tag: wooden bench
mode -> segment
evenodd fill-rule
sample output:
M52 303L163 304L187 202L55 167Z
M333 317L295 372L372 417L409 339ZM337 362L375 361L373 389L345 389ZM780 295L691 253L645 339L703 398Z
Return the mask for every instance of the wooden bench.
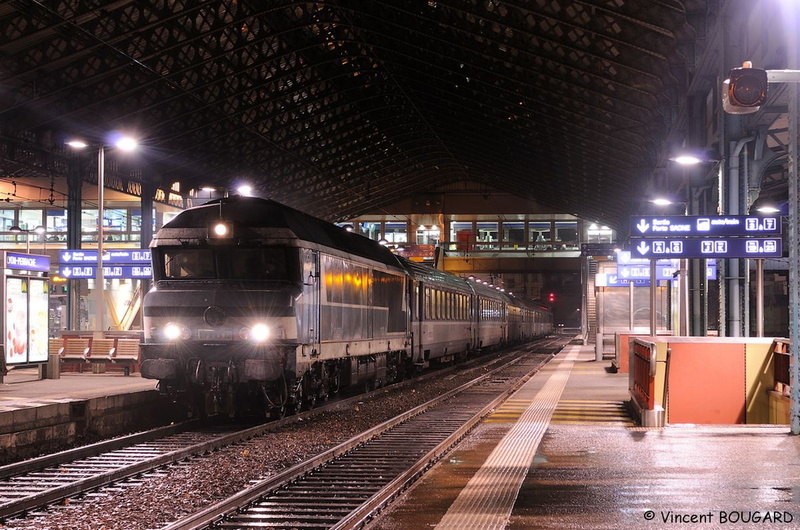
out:
M90 350L92 338L70 337L65 337L62 344L57 352L62 362L78 363L78 371L81 372L84 364L89 365Z
M114 346L114 339L104 338L92 338L89 351L86 359L92 364L92 369L94 373L105 373L105 365L108 361L107 357L108 353Z
M140 339L135 339L115 338L113 347L109 351L107 357L111 363L118 363L123 365L124 375L129 375L132 367L137 368L140 361Z

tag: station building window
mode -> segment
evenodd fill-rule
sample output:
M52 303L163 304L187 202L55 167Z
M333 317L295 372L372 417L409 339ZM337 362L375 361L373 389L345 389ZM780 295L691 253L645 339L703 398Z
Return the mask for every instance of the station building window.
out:
M417 228L416 235L416 243L422 245L437 245L440 239L440 230L438 226L434 225L421 225Z
M552 250L551 222L547 221L547 222L538 221L536 222L529 222L529 241L532 243L535 250Z
M556 243L557 247L564 250L579 250L577 226L577 222L555 222Z
M10 228L16 224L15 218L15 214L16 210L10 209L4 209L0 211L0 231L7 232ZM1 237L3 241L14 241L16 237L16 234L5 234Z
M32 230L37 227L44 226L43 215L43 210L39 209L19 209L19 217L18 226L27 230Z
M498 248L498 223L494 222L476 222L477 240L477 244L484 250L493 250Z
M66 241L68 228L67 215L67 211L64 209L47 209L45 213L46 215L46 222L45 226L47 231L47 235L48 241Z
M450 221L450 229L449 240L451 243L455 243L455 247L450 247L451 251L453 249L464 252L472 249L472 245L474 242L473 222L457 221Z
M600 243L612 243L614 240L614 231L606 226L601 226L593 223L589 225L587 232L587 242Z
M503 244L504 248L513 250L526 248L525 227L524 222L503 222L502 226L503 236Z
M369 238L377 241L381 238L380 233L380 222L360 222L359 225L359 233Z
M384 227L383 236L389 244L401 244L408 243L408 227L406 222L385 222Z

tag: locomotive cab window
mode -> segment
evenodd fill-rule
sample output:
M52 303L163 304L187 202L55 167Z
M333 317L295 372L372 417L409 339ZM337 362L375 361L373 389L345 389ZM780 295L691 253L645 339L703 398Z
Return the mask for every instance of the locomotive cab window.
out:
M164 251L164 262L165 272L164 277L170 279L206 279L215 277L214 257L211 249L189 248L179 248L175 249L169 249Z
M235 252L230 249L180 247L163 249L163 268L160 275L156 272L156 280L160 277L167 279L226 279L266 281L297 281L297 252L285 247L237 248Z

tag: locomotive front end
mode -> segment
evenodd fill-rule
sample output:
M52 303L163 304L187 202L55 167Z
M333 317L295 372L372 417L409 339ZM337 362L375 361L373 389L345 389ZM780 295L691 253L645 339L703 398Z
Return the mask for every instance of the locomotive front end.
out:
M287 244L274 244L256 230L243 228L217 218L217 214L207 211L212 219L195 215L174 224L169 223L157 233L152 246L154 286L144 299L143 323L145 338L142 348L141 376L159 380L159 390L202 415L252 413L253 409L279 415L287 406L298 344L298 305L302 306L302 290L300 250Z

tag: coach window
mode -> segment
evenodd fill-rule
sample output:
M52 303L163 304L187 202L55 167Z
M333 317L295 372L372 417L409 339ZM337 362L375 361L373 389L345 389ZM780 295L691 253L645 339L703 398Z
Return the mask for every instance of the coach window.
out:
M477 238L477 242L481 250L496 250L498 247L498 223L494 222L476 222Z

